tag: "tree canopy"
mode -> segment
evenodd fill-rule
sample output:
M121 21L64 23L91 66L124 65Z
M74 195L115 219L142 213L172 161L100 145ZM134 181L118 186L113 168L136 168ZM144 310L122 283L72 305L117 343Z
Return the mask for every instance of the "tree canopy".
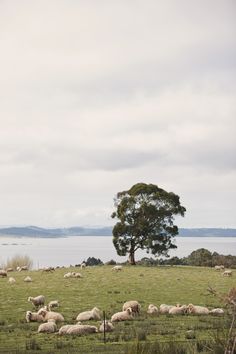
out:
M180 203L179 196L172 192L168 192L153 184L137 183L128 190L117 193L115 200L115 205L116 211L110 216L119 220L113 227L113 243L116 249L118 255L122 256L129 255L129 260L130 264L135 264L135 252L139 249L146 249L146 252L155 255L168 255L168 250L176 247L172 242L173 238L178 234L178 228L174 223L174 216L179 215L183 216L186 210Z

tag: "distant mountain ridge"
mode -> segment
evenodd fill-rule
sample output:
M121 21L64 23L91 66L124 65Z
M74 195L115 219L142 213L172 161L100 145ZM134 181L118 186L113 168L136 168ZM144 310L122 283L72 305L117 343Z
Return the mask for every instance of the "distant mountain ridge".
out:
M53 238L71 236L112 236L112 227L81 227L77 226L66 228L43 228L35 226L18 227L14 226L15 227L4 227L0 228L0 236L31 237L48 237ZM230 228L179 228L179 236L186 237L236 237L236 229Z

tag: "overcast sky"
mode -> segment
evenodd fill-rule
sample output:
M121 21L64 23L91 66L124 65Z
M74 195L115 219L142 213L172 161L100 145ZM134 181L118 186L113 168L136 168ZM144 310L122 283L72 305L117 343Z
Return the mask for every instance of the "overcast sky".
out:
M179 227L236 227L236 109L235 40L236 4L234 0L118 0L40 0L0 0L0 197L0 225L34 225L46 227L82 225L98 226L113 225L115 221L109 217L113 210L113 200L117 192L128 189L137 182L153 183L180 196L181 203L187 208L186 216L176 220Z

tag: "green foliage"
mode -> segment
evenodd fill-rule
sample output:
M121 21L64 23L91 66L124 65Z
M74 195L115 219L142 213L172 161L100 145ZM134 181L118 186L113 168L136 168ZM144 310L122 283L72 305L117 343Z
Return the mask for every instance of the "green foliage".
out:
M101 265L104 263L98 258L92 257L89 257L85 262L86 266L90 266Z
M179 215L183 216L186 210L180 203L179 196L171 192L166 191L153 184L137 183L128 190L118 193L115 202L116 211L112 214L112 218L120 219L113 228L113 243L118 254L122 256L129 254L129 260L131 264L135 264L135 260L134 256L137 249L146 249L147 253L151 252L154 255L167 255L169 249L177 247L172 243L172 238L178 234L178 228L174 223L174 216Z

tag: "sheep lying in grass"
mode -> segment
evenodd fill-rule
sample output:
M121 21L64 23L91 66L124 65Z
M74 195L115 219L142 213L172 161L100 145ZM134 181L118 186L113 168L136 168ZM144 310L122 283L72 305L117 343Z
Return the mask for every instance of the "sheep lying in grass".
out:
M54 322L63 322L65 321L63 316L62 315L62 314L56 312L50 311L48 311L44 308L43 308L39 310L38 313L40 315L44 318L44 322L45 321L52 319L56 321Z
M217 315L215 316L220 315L218 316L224 315L224 310L221 308L216 308L211 310L210 309L209 314Z
M82 278L83 277L81 273L77 272L72 272L72 277L75 278Z
M72 273L70 272L67 273L63 275L65 276L62 277L67 278L71 278L72 277Z
M32 278L29 276L28 276L24 278L24 282L32 282Z
M152 304L151 303L148 307L147 313L150 314L154 315L155 313L155 315L159 314L159 310L158 307Z
M50 312L52 308L56 308L59 307L59 301L57 300L53 300L52 302L51 300L47 306L47 308Z
M201 315L208 315L210 311L209 310L208 308L202 306L198 306L191 304L190 303L187 307L187 309L188 313L192 314Z
M184 314L188 312L188 307L185 305L181 305L183 306L176 306L172 307L169 311L169 314L175 315L180 314Z
M13 268L9 267L11 268L7 268L6 271L9 272L13 272L14 271Z
M168 314L171 308L176 307L172 305L161 304L160 307L160 313L163 314Z
M47 323L45 323L41 324L38 328L38 333L53 333L57 331L57 327L55 321L56 320L50 319L49 319Z
M7 271L2 269L0 269L0 276L3 277L7 277Z
M221 274L224 276L229 276L227 277L232 276L232 270L226 270Z
M133 309L129 308L124 311L120 312L118 312L112 315L111 320L111 322L116 322L120 321L131 320L133 319L132 310Z
M76 319L78 321L96 320L101 320L101 312L98 308L94 307L92 310L83 312L78 314L78 315Z
M28 302L32 302L32 303L36 308L40 306L43 306L45 302L45 297L42 295L40 295L36 297L30 297L28 298Z
M87 325L83 325L77 324L78 325L70 326L68 329L65 334L81 335L85 334L96 333L98 332L98 330L96 326Z
M129 308L131 308L132 312L132 313L137 314L141 313L140 312L141 306L138 302L139 301L133 300L129 301L128 301L123 304L123 306L122 310L124 311L128 309Z
M16 283L16 282L15 278L11 277L10 277L8 281L11 285L12 284Z
M109 321L106 320L105 323L105 325L104 327L104 321L100 323L102 324L100 325L99 329L99 332L104 332L104 328L105 326L105 331L106 332L111 332L115 329L114 328L113 324Z
M27 311L26 314L25 319L26 317L26 321L29 323L30 322L44 322L44 320L43 316L35 312Z
M76 325L66 325L62 326L59 330L59 334L58 332L59 335L63 335L67 333L68 329Z

